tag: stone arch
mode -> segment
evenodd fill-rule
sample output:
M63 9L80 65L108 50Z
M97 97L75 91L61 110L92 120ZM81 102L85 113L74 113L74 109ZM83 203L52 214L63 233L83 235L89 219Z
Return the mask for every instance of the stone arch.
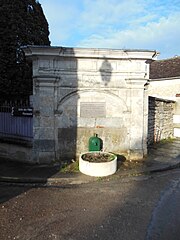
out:
M98 90L84 89L80 90L73 91L65 96L59 101L57 106L56 123L56 127L58 134L58 150L60 157L65 150L69 153L70 149L74 149L77 154L83 151L87 151L87 145L88 139L94 134L92 133L97 133L103 141L104 149L111 151L112 149L117 152L124 152L128 147L129 141L128 128L127 123L130 117L130 112L127 105L125 96L127 95L123 93L122 97L115 94L111 91L103 90ZM84 103L91 106L91 103L94 103L94 108L90 116L82 114L82 107ZM102 103L102 108L104 105L105 113L103 116L94 115L94 109L96 109L95 113L97 113L96 104L100 104L98 103Z
M96 90L92 91L91 89L87 89L83 90L77 90L70 93L65 96L59 101L57 105L57 109L58 109L68 101L72 99L73 97L76 98L74 102L74 103L78 104L78 99L79 101L82 95L92 94L96 95L95 94L106 96L104 95L111 97L116 103L122 107L123 107L123 112L128 112L128 107L126 102L125 99L122 98L116 94L110 91L104 90Z

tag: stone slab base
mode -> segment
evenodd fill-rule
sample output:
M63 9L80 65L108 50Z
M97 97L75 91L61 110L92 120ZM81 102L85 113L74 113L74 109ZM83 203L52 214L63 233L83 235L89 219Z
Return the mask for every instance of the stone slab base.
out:
M15 161L29 163L34 163L31 156L32 156L32 147L27 147L19 145L6 143L0 143L0 158L6 159L11 161Z

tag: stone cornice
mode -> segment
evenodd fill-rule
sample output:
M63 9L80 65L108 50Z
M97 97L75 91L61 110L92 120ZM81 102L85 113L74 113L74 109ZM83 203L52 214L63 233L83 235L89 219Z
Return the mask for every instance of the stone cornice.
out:
M151 60L155 60L158 54L159 53L154 50L146 50L118 49L108 49L88 48L73 48L59 47L39 46L25 46L21 48L24 50L26 57L31 58L41 57L45 56L52 57L56 57L87 58L96 58L107 59L105 58L112 59L129 59L127 60L136 59Z
M126 84L127 88L137 88L142 89L140 88L144 89L145 84L147 83L147 79L141 78L143 79L137 78L138 79L134 78L130 78L132 79L126 79Z

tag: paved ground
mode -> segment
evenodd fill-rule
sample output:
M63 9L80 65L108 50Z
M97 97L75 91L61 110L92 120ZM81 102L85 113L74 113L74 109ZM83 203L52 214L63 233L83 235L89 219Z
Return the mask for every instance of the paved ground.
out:
M174 170L158 173L152 175L121 178L108 181L98 181L85 184L75 185L47 187L35 187L32 185L12 185L1 183L0 186L0 234L0 240L16 239L25 240L45 240L49 239L64 240L92 240L96 239L103 240L132 240L136 239L141 240L178 240L180 235L179 228L179 223L180 219L179 208L180 201L179 196L180 190L179 186L180 172L179 168Z
M72 173L64 174L59 171L59 166L31 166L15 163L0 162L0 240L16 239L25 240L44 240L48 239L69 240L93 239L112 240L120 239L127 240L136 239L141 240L179 240L180 232L179 233L180 216L179 212L180 206L180 171L179 167L180 163L180 140L176 139L174 142L155 145L151 148L147 159L143 162L119 162L119 167L117 173L112 176L105 178L94 178L78 173Z
M178 180L173 180L173 182L171 182L171 185L167 185L167 188L163 191L161 193L159 200L154 209L152 214L150 223L149 224L146 236L146 240L160 240L171 239L176 240L180 239L180 228L177 226L180 226L180 179L176 179Z
M96 181L100 178L90 177L80 173L64 173L60 172L60 167L58 164L53 166L41 165L30 165L14 162L6 162L0 159L0 182L11 182L34 183L56 183L65 185L68 184L78 184L91 182ZM149 150L148 158L143 161L127 161L123 162L122 160L118 161L118 170L115 175L111 176L105 179L119 178L128 176L133 175L144 174L148 174L154 172L175 168L180 166L180 139L176 139L171 142L166 142L154 145Z

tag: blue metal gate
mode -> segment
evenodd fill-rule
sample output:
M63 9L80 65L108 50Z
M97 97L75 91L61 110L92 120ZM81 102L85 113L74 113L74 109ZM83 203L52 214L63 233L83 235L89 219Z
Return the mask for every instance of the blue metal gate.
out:
M32 110L33 109L28 106L8 106L2 105L4 106L0 106L0 138L4 138L22 140L32 140L33 136L33 115Z

